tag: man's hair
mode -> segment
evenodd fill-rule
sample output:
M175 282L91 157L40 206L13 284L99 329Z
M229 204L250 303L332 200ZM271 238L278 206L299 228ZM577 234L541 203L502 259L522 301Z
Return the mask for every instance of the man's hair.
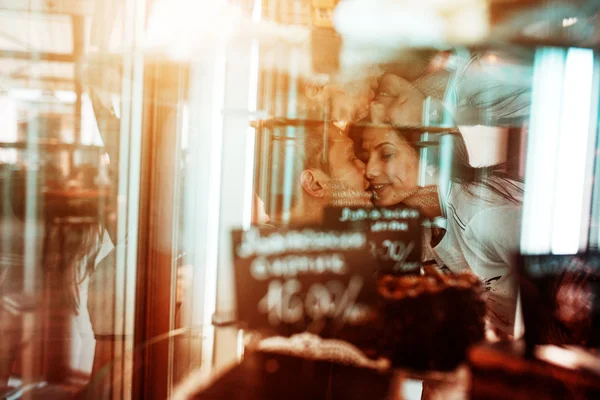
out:
M305 127L295 141L294 157L296 169L296 174L299 176L304 170L311 169L315 169L323 171L328 175L330 174L329 157L329 150L332 144L332 134L341 131L335 125L331 124L320 123Z
M302 188L300 182L300 178L303 171L310 169L315 169L323 172L329 176L331 172L329 162L329 151L333 142L332 136L335 132L339 132L339 128L332 124L325 124L325 122L307 124L300 128L296 128L296 137L292 139L293 147L293 163L294 167L293 178L293 182L297 183L293 185L292 200L292 208L297 204L302 194Z

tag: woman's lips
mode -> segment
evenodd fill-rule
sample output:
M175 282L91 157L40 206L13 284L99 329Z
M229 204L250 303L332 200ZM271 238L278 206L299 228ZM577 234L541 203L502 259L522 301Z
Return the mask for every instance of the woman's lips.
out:
M371 184L370 189L373 193L376 200L381 198L383 194L387 189L389 186L389 184Z

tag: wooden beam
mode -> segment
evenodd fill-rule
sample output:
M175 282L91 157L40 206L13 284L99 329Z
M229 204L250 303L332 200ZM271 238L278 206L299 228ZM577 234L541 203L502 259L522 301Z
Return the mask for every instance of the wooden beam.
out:
M62 62L70 62L72 63L76 61L75 55L70 53L58 53L36 52L16 51L4 50L0 50L0 58L13 59L26 60L32 62L39 61Z
M6 11L49 14L60 14L86 16L91 16L92 14L94 2L87 0L30 0L26 1L4 0L0 0L0 11Z
M23 81L31 83L38 83L36 82L59 84L67 84L73 86L74 82L74 79L65 78L61 77L43 76L37 77L25 74L11 74L8 81L6 85L10 87L15 86L10 83L13 82L18 81L19 85Z
M8 81L3 83L1 87L6 89L15 88L21 89L54 90L67 90L71 91L74 90L74 81L70 79L49 77L41 77L35 78L27 76L20 75L16 76L11 76Z

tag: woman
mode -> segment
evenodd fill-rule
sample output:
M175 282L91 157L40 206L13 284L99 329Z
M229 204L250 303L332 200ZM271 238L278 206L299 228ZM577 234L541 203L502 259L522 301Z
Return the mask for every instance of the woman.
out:
M392 125L357 125L348 133L358 141L359 155L366 163L366 175L374 195L374 203L379 206L389 206L403 204L420 209L425 217L432 219L444 215L447 219L446 229L433 230L431 240L426 240L425 247L438 264L454 272L469 269L485 283L488 290L485 295L489 310L489 319L493 327L506 335L513 336L517 293L516 277L511 267L512 254L518 251L521 213L522 183L504 173L501 165L479 168L470 166L466 145L459 130L453 132L453 159L451 167L451 180L447 193L439 193L436 186L419 187L418 183L419 169L419 151L415 144L419 139L420 132L409 128L403 129L396 126L414 126L420 123L424 97L414 86L399 77L386 75L382 78L378 93L371 107L371 119Z

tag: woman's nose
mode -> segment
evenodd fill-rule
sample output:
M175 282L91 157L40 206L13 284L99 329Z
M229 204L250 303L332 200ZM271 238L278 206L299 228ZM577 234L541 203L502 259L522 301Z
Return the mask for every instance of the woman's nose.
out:
M372 161L372 159L370 159L367 163L365 171L366 171L366 178L370 180L375 178L379 176L380 174L380 170L376 162Z

